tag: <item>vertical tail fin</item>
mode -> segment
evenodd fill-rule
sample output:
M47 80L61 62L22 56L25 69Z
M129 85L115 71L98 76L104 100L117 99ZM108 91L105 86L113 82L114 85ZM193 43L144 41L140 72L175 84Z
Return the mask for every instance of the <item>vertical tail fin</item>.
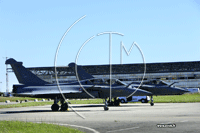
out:
M90 79L95 78L93 76L88 73L84 70L83 70L81 66L77 65L77 70L78 76L80 80ZM74 68L75 69L76 64L75 63L71 63L67 66Z
M5 64L10 64L19 82L20 83L26 85L42 85L47 84L49 83L41 79L25 68L22 64L22 62L18 62L12 58L11 58L7 60L6 60Z

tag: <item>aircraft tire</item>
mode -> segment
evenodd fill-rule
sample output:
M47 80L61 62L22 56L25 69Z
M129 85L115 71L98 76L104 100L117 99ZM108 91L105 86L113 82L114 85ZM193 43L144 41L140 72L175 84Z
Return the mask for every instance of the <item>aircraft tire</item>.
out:
M150 103L151 106L154 106L154 103Z
M58 111L59 109L59 105L57 104L53 104L51 107L52 111Z
M108 107L104 107L104 110L107 111L110 109Z
M66 111L68 109L68 105L69 104L65 103L61 105L61 111Z

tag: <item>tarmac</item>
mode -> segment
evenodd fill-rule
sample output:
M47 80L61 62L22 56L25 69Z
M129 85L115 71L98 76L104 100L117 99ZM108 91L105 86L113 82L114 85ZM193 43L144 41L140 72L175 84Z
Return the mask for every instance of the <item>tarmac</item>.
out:
M28 107L14 108L8 108L0 109L0 120L16 120L30 122L36 122L41 123L41 122L57 124L64 126L69 126L80 130L85 132L94 133L118 133L122 132L127 133L134 132L138 133L151 132L160 132L164 133L169 132L175 132L179 133L186 132L195 133L200 131L200 103L157 103L156 102L154 106L150 106L149 103L139 103L131 104L121 104L121 106L115 107L109 107L109 111L104 111L103 104L83 104L85 105L77 104L70 104L71 108L67 111L61 112L63 111L53 112L51 110L51 105L43 106Z

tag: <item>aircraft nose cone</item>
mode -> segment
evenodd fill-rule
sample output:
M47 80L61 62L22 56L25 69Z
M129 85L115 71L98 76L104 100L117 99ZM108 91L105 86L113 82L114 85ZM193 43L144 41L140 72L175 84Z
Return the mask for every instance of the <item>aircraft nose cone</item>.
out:
M180 88L174 88L176 94L183 94L187 92L190 92L186 89Z
M184 92L184 93L191 92L187 89L189 88L182 88Z
M189 92L186 88L184 91L183 89L183 93L185 93L190 92L190 90Z

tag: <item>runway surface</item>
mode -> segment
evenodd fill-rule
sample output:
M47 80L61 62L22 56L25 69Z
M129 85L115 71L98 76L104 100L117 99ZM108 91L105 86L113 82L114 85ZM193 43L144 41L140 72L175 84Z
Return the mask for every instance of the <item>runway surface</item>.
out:
M109 111L103 111L103 104L92 104L82 105L74 104L70 105L78 113L76 113L71 109L65 112L57 111L59 112L51 112L50 105L46 106L27 107L17 108L0 109L0 120L17 120L31 122L40 122L55 123L60 125L67 126L75 127L82 131L89 132L111 133L126 132L124 133L137 132L141 133L148 132L163 132L161 133L170 132L193 132L195 133L200 131L200 103L155 103L155 105L151 106L148 104L122 104L118 107L109 107ZM175 124L177 127L172 127L158 128L156 124Z

